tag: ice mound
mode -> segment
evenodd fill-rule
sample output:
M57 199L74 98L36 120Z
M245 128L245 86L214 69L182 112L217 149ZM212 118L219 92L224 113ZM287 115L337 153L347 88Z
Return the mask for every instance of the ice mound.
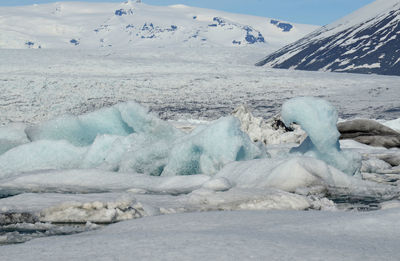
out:
M141 191L142 193L163 194L171 194L175 195L189 193L196 189L202 187L204 183L210 180L210 176L201 175L161 177L155 176L141 175L130 173L113 172L96 169L72 169L70 170L53 170L32 172L2 180L0 184L0 191L9 192L8 194L14 194L30 192L74 193L115 192L130 190ZM213 182L207 186L221 190L224 184L220 182Z
M41 140L34 142L25 144L14 148L1 155L0 156L0 178L6 177L14 173L32 171L44 169L78 168L81 160L87 149L74 146L66 141L62 140L58 141Z
M146 214L142 207L136 200L132 193L112 193L90 194L54 194L50 193L36 194L26 193L20 195L0 200L0 221L4 224L11 223L33 223L38 222L61 223L84 223L88 222L103 223L111 223L124 220L141 217Z
M340 134L336 126L338 118L337 110L328 102L322 99L313 97L299 97L291 99L283 104L282 109L282 116L284 123L288 126L293 123L300 124L303 129L307 132L308 136L300 146L291 150L292 153L300 153L309 156L315 157L324 161L349 175L353 175L358 172L361 166L361 157L357 154L347 151L341 151L339 141Z
M25 130L32 142L12 148L0 156L0 177L7 177L14 173L52 169L97 168L110 171L131 172L156 176L168 176L202 174L213 175L226 164L232 161L239 161L266 157L267 154L263 145L253 143L245 132L240 130L240 122L234 117L222 118L209 125L200 127L188 134L177 129L170 124L161 120L136 103L130 102L121 104L94 112L79 116L64 116Z
M135 198L124 198L118 199L112 202L103 202L99 201L89 202L66 202L60 205L48 208L40 212L39 220L42 222L71 223L84 223L88 222L101 223L111 223L126 220L142 217L144 211L139 208L142 206L135 206Z
M209 126L202 128L198 128L185 137L177 141L171 151L167 165L161 175L180 175L203 174L211 175L215 173L228 163L234 161L243 161L258 158L262 158L266 156L265 148L262 145L258 146L251 141L247 134L240 130L240 122L235 117L226 117L218 120Z
M218 178L226 178L236 186L244 188L275 188L290 192L294 192L298 188L302 188L316 186L338 186L342 187L351 185L352 180L357 180L328 165L324 162L315 158L300 156L302 157L294 157L290 159L283 159L279 160L273 159L264 159L241 162L234 162L227 165L215 176Z
M235 187L261 189L274 188L302 195L318 195L318 197L331 196L345 196L351 198L369 197L378 200L385 200L394 198L399 196L399 192L397 188L362 180L358 177L354 177L346 174L320 160L310 157L301 156L287 159L275 160L277 159L265 159L253 160L242 162L233 162L227 165L215 175L215 178L225 178Z
M4 127L0 127L0 155L9 150L15 147L29 142L29 140L26 135L25 132L25 127L27 127L23 124L13 123L15 124L11 124Z
M361 170L362 172L375 173L376 173L383 170L387 170L391 168L391 165L388 163L382 160L374 158L373 158L371 159L370 159L362 161L362 165Z
M203 211L218 210L226 210L230 211L235 210L307 210L312 208L312 203L306 197L276 189L255 189L233 188L225 192L217 192L210 190L197 190L188 195L188 202L192 205Z
M102 134L106 134L122 136L126 136L132 133L146 133L156 135L163 135L174 134L178 132L177 130L167 123L161 120L151 113L145 108L134 102L120 103L110 108L105 108L86 114L78 116L66 115L26 129L26 133L32 141L41 140L66 140L77 146L86 146L92 144L97 136Z
M248 134L251 139L255 142L260 141L267 145L271 144L294 143L300 143L306 137L306 133L298 125L292 124L290 132L283 124L278 117L274 117L266 121L265 121L260 117L254 117L247 107L243 105L241 105L233 111L232 115L239 119L241 123L241 129Z

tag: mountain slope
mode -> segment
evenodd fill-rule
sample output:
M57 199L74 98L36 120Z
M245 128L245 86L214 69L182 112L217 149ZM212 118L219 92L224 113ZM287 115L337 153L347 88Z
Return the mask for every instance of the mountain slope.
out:
M393 75L400 75L400 0L378 0L341 19L334 23L321 28L294 43L282 48L276 52L271 54L256 64L260 66L265 65L271 66L275 68L287 68L305 70L315 70L345 72L364 73L371 73Z
M128 1L124 3L99 3L67 2L29 6L0 8L0 48L127 48L134 46L152 46L159 47L171 45L200 46L229 46L264 45L277 49L289 43L302 37L317 28L316 26L293 24L282 22L267 18L235 14L212 10L178 5L164 7L158 6L151 6L141 3Z

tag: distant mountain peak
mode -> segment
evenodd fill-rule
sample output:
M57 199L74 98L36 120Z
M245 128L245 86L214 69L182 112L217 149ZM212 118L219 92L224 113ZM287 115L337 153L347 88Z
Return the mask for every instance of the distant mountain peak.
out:
M21 7L0 7L0 48L110 48L127 49L137 46L161 47L170 45L179 46L222 46L226 47L233 46L262 45L269 50L274 50L303 36L313 30L317 26L277 22L277 24L272 24L269 18L227 13L219 11L180 5L168 6L151 6L132 0L121 3L103 3L67 2L37 5L33 8L29 6Z

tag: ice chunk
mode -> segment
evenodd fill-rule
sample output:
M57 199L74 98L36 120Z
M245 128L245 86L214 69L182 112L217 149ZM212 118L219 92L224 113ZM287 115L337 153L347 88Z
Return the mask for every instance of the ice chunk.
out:
M329 195L344 195L359 198L360 196L371 197L382 199L389 199L394 197L398 197L399 193L398 189L392 187L365 181L356 177L350 176L342 172L320 160L314 158L301 156L288 159L277 160L275 159L263 159L241 162L234 162L227 165L220 171L216 174L215 178L226 178L235 186L241 188L274 188L296 193L304 188L308 191L312 188L319 188L317 192L320 194L329 193Z
M207 190L197 190L188 195L188 201L191 205L196 206L197 209L206 210L254 210L304 210L312 208L310 202L306 197L276 189L254 189L232 188L231 190L224 192L218 192Z
M78 116L66 115L32 127L27 128L26 132L29 138L34 141L46 139L49 140L66 140L77 146L86 146L92 144L98 134L108 134L122 136L126 136L132 133L146 133L158 136L178 135L179 131L172 126L156 117L145 108L134 102L120 103L110 108L104 108L93 112Z
M122 120L120 112L116 108L112 107L79 116L65 115L33 127L27 128L26 132L32 141L43 140L66 140L77 146L86 146L92 144L98 134L111 134L123 136L133 133L133 129L131 128Z
M387 170L391 168L391 165L383 160L373 158L363 161L362 160L362 164L361 171L363 172L374 173L378 173L383 170Z
M112 107L80 116L64 116L40 125L27 129L28 136L35 141L24 146L20 146L0 156L0 170L3 175L21 172L49 169L98 168L111 171L132 172L156 176L164 176L205 174L210 175L214 174L226 164L232 161L239 161L265 157L267 152L262 144L256 144L251 141L247 134L240 130L240 123L236 118L232 117L223 118L207 126L200 126L191 133L186 134L148 112L146 108L132 102L119 104Z
M216 191L226 191L232 188L232 184L225 178L215 178L205 182L202 186L202 188L209 190Z
M88 222L103 223L109 223L141 217L143 215L139 209L135 208L135 198L126 196L119 199L113 202L103 202L99 201L87 202L67 202L41 211L40 216L40 221L45 222L72 223L84 223Z
M27 127L23 124L18 123L14 123L0 128L0 155L14 147L30 142L25 133L25 129Z
M123 156L120 164L119 171L126 172L133 171L139 173L150 175L157 176L161 175L168 161L168 158L175 140L174 138L167 139L158 137L151 136L144 134L136 134L136 133L129 136L130 141L129 142L130 145L127 151Z
M6 177L12 173L19 172L23 172L46 169L73 168L77 168L79 165L83 156L86 152L86 148L76 147L65 141L56 141L42 140L22 145L12 149L1 155L0 156L0 178Z
M361 158L358 154L340 149L339 139L340 135L336 126L338 118L337 110L328 102L322 99L313 97L299 97L290 100L284 103L282 109L282 116L284 123L288 126L292 123L300 124L303 129L307 132L308 136L299 147L293 149L291 152L305 154L305 155L315 157L324 161L349 175L353 175L358 172L361 166Z
M88 222L105 223L109 223L141 217L145 214L143 210L137 203L133 194L129 193L112 193L90 194L53 194L49 193L37 194L26 193L0 200L0 214L15 213L14 218L14 223L21 222L34 223L35 221L57 223L84 223ZM18 217L17 213L20 213L25 219Z
M118 173L96 169L73 169L69 170L53 170L32 172L2 180L0 184L0 192L9 191L14 191L15 193L32 192L49 192L86 193L114 191L141 190L146 193L163 194L177 194L188 193L199 188L206 182L210 180L209 176L201 175L162 177L156 177L131 173ZM221 189L223 184L218 185L213 182L213 186Z
M317 186L321 185L326 186L347 186L351 184L350 177L338 171L332 172L332 168L322 161L308 157L295 157L288 160L284 159L279 160L273 159L265 159L248 161L241 163L237 162L229 164L216 174L217 178L223 177L227 179L237 186L247 188L251 187L256 188L266 188L271 187L291 192L293 192L298 188ZM336 175L334 179L331 175Z
M234 117L226 117L218 120L209 126L203 128L199 128L195 130L190 134L176 142L170 153L168 163L163 171L162 175L182 175L203 174L210 175L214 174L229 162L236 161L241 161L266 157L266 152L263 145L258 146L250 140L250 138L240 128L240 123L238 119Z
M247 107L242 105L234 110L232 114L240 120L241 124L241 129L248 134L251 139L256 142L260 141L267 145L270 144L295 143L300 143L306 137L306 133L297 125L294 124L290 127L293 127L291 131L288 131L278 117L274 117L264 122L263 118L253 116Z
M160 119L156 116L149 112L148 108L142 106L137 103L133 102L129 102L125 103L121 103L116 105L119 111L124 122L136 133L145 133L149 135L153 136L157 138L162 138L169 139L179 137L182 135L182 132L177 129L167 122Z

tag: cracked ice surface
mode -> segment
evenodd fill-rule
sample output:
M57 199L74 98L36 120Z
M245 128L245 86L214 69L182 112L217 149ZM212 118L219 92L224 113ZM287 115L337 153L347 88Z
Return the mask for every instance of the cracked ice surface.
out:
M165 119L215 119L228 114L235 108L246 103L256 116L267 118L279 113L281 104L289 98L300 96L319 96L328 100L338 109L341 118L357 117L394 119L398 117L400 105L398 85L399 77L279 70L252 66L264 51L256 48L242 49L220 48L188 49L166 49L154 55L154 50L145 48L133 53L97 52L86 51L28 50L0 50L1 57L0 66L0 123L4 124L13 121L36 123L67 113L80 114L123 101L134 100L148 106Z

